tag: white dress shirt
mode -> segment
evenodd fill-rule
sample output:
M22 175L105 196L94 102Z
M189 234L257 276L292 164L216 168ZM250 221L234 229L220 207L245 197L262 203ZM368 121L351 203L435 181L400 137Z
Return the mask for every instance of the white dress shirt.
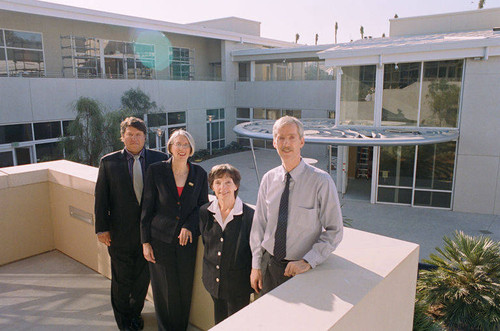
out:
M305 259L313 268L325 261L342 240L343 232L343 224L338 195L334 182L328 173L305 163L302 159L298 166L291 171L286 250L286 260L296 260ZM273 256L274 239L277 223L281 196L285 187L286 171L282 165L271 170L264 175L259 190L256 208L250 235L250 245L252 252L252 268L261 270L261 259L265 248Z

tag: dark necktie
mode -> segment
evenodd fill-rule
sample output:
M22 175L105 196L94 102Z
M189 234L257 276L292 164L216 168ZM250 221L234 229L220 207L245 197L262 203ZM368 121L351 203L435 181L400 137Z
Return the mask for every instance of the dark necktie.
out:
M285 188L282 194L280 201L279 209L278 220L275 236L274 251L273 251L275 259L279 260L283 260L286 256L286 235L287 231L288 211L289 189L290 180L291 176L287 171L286 177L286 181Z

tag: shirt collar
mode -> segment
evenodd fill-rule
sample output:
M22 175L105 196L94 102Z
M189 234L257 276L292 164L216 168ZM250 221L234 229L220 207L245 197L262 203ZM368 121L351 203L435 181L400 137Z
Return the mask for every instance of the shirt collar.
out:
M215 198L207 209L209 211L214 214L214 217L221 227L223 231L228 223L233 220L234 216L243 214L243 204L242 200L238 197L236 197L236 200L232 210L231 211L228 215L225 222L222 219L221 213L217 198Z
M291 171L290 170L290 175L292 179L296 179L304 170L306 165L302 157L301 160L297 166ZM283 165L279 168L281 169L280 177L281 175L281 179L284 183L286 180L286 174L287 172Z
M127 160L133 159L134 157L135 156L131 153L125 148L124 149L126 153ZM144 147L139 154L141 158L144 158L144 154L145 152Z

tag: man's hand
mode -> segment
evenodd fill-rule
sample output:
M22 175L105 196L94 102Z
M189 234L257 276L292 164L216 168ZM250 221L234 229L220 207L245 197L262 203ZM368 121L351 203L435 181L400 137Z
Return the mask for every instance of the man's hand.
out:
M144 243L143 246L143 252L144 258L148 261L152 263L156 263L152 247L150 244L151 243Z
M250 277L251 287L256 291L254 292L259 293L262 288L262 273L260 269L256 269L252 268Z
M192 242L192 235L191 231L185 228L182 228L178 237L180 245L183 246L187 245L188 241L188 239L191 244Z
M307 271L311 268L310 264L306 262L302 259L297 261L292 261L288 263L284 273L284 276L288 277L292 277L299 274L303 273Z
M98 234L97 235L99 241L109 247L111 244L110 232L108 231L104 232L102 232Z

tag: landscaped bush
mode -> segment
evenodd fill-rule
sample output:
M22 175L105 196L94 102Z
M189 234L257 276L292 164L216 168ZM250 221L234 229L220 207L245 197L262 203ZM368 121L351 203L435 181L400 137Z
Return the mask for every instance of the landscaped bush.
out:
M438 268L431 270L421 270L417 284L417 299L427 306L427 312L451 330L500 330L500 243L483 236L475 237L466 235L462 232L456 232L453 238L444 237L445 245L443 249L437 248L438 254L431 254L429 259L423 261Z

